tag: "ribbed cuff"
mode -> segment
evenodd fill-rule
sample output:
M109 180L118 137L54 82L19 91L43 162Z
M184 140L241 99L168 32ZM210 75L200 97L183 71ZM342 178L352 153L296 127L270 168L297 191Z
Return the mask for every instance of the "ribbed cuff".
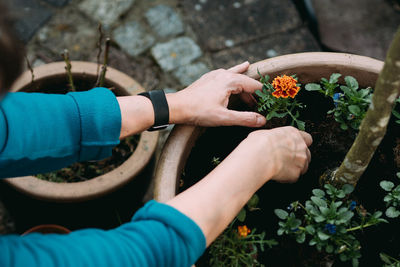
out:
M79 161L92 160L99 160L111 156L112 148L119 144L119 139L121 127L121 113L119 105L115 95L108 89L103 88L97 88L84 92L76 92L68 93L74 100L78 107L81 126L81 149L79 157Z

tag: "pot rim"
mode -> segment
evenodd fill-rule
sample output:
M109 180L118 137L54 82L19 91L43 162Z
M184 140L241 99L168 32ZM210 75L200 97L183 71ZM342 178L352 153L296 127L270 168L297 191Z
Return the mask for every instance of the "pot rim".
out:
M146 131L140 134L140 139L138 145L133 153L125 162L115 169L102 175L86 181L71 183L57 183L43 180L30 176L2 179L17 190L34 198L50 201L59 202L76 202L83 201L99 197L111 192L121 187L133 179L144 169L151 159L156 149L158 141L159 133ZM144 88L131 77L113 68L109 67L107 69L106 80L125 91L127 95L134 95L145 91ZM33 69L36 81L65 76L64 62L55 62L39 66ZM94 76L97 72L97 63L78 61L71 61L73 75L83 75ZM30 71L25 71L17 80L13 85L11 91L15 92L22 88L26 88L31 82L31 75Z
M361 81L360 85L375 83L377 77L383 66L383 62L379 60L368 57L344 53L318 52L307 52L303 53L290 54L267 59L251 64L245 75L255 79L259 78L258 71L263 75L268 74L274 75L299 73L299 71L305 74L312 68L319 68L327 75L334 72L340 72L344 75L351 75L355 72L361 76L366 75L365 80ZM156 170L155 177L154 196L155 200L162 202L166 202L175 196L178 190L179 180L187 159L197 139L205 128L192 126L178 125L173 130L168 138L160 156Z
M24 236L33 233L43 233L39 230L44 229L56 229L59 231L54 233L56 233L62 234L60 233L67 234L71 232L72 231L67 228L63 226L54 224L41 224L43 225L38 225L31 228L24 232L21 236Z

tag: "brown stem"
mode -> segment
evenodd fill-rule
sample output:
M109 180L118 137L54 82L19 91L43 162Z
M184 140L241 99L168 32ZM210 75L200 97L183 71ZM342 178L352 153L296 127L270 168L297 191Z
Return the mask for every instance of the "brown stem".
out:
M75 86L74 85L73 77L71 69L72 68L69 56L69 52L66 48L63 53L61 55L63 58L66 64L65 68L67 75L68 79L68 83L72 92L75 92L76 90Z
M103 87L105 79L105 77L107 69L109 52L110 44L111 41L110 38L107 38L105 44L104 57L104 61L101 70L100 74L96 83L96 87Z
M96 76L98 77L100 69L100 59L102 51L102 46L104 35L102 28L102 24L100 22L98 26L99 38L97 44L96 44L98 49L97 58L97 71Z
M376 149L381 142L386 132L388 124L395 101L400 92L400 26L397 32L387 54L384 66L377 80L371 104L361 125L360 130L352 146L348 152L344 160L339 168L332 178L332 183L338 186L346 183L356 185L361 176L364 172L372 158Z

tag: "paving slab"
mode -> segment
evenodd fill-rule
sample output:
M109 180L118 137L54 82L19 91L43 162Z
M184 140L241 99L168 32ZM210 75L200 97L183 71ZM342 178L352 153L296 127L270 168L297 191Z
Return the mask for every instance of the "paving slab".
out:
M380 59L384 59L388 48L393 37L400 23L400 13L391 5L389 1L375 0L313 0L312 2L315 10L319 25L319 30L322 43L329 48L333 50L364 55Z
M136 80L147 90L160 89L158 88L161 79L160 75L160 71L158 67L154 62L151 57L144 57L144 56L132 59L132 58L124 52L114 47L111 47L109 57L109 66L110 66L123 72L130 76Z
M165 43L160 43L154 46L151 51L152 55L163 70L167 72L188 64L202 55L202 52L200 48L191 38L187 37L178 37L180 38L173 39Z
M267 38L254 42L230 49L228 49L212 54L211 57L214 68L228 68L247 60L252 63L268 58L291 53L305 52L320 51L318 44L310 32L305 28L300 29L292 32L272 35Z
M206 1L192 0L184 0L183 4L185 15L190 25L198 36L203 49L214 51L230 47L256 39L266 35L282 32L299 27L302 23L298 13L294 5L291 0L242 0L238 1L224 0L215 1L211 0Z
M180 34L184 32L184 27L181 19L174 9L168 6L164 5L158 5L148 10L145 14L146 19L156 33L161 37L172 37Z
M180 67L174 71L173 75L179 80L182 86L187 86L191 84L201 77L204 74L210 71L208 67L203 63L202 62L198 62Z
M130 21L115 29L113 33L113 38L118 45L126 52L130 55L134 57L139 55L149 49L155 42L155 38L149 33L144 28L139 22L135 21Z
M15 28L18 38L27 43L39 29L52 17L53 11L49 8L42 4L36 0L5 0L5 3L8 8L11 15L15 20Z
M96 24L92 23L80 13L71 7L68 6L62 10L55 16L37 33L36 40L40 45L54 53L56 60L62 60L60 54L64 49L68 49L72 60L92 60L97 52L96 45L98 37ZM37 52L41 52L39 48Z
M106 27L110 26L116 22L120 17L122 15L134 4L135 0L84 0L79 4L79 8L91 18L96 22L100 22Z

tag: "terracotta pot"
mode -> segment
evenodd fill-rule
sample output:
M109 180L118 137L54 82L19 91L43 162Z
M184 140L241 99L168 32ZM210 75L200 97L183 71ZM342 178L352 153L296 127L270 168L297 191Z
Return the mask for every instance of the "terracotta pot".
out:
M19 191L32 197L44 200L59 202L74 202L87 200L102 196L119 188L133 179L142 171L149 162L156 148L159 136L159 132L143 132L140 137L140 140L133 154L119 167L103 175L83 182L67 183L56 183L38 179L32 176L4 179L6 182ZM41 86L44 85L56 88L58 84L65 84L66 80L65 67L65 62L56 62L40 66L34 69L35 82L31 85L31 72L26 72L17 80L13 86L12 91L39 91ZM109 67L106 76L105 84L109 87L115 87L115 92L119 95L133 95L146 91L136 81L127 75L119 71ZM97 64L86 62L72 61L72 72L74 79L84 81L90 81L90 85L95 83L97 75Z
M297 74L303 84L311 82L318 82L323 77L328 77L334 72L338 72L345 76L350 75L356 78L359 82L361 86L374 86L379 73L383 66L383 62L367 57L341 53L334 53L312 52L306 53L292 54L269 59L258 62L251 65L246 75L253 78L258 78L257 69L263 75L267 74L272 77L283 74ZM193 146L203 130L201 127L185 126L176 126L170 135L164 147L158 163L155 180L154 198L159 201L165 202L174 197L177 193L180 176Z
M71 232L70 230L62 226L51 224L48 224L44 225L39 225L31 228L23 233L22 236L32 233L52 234L67 234Z

